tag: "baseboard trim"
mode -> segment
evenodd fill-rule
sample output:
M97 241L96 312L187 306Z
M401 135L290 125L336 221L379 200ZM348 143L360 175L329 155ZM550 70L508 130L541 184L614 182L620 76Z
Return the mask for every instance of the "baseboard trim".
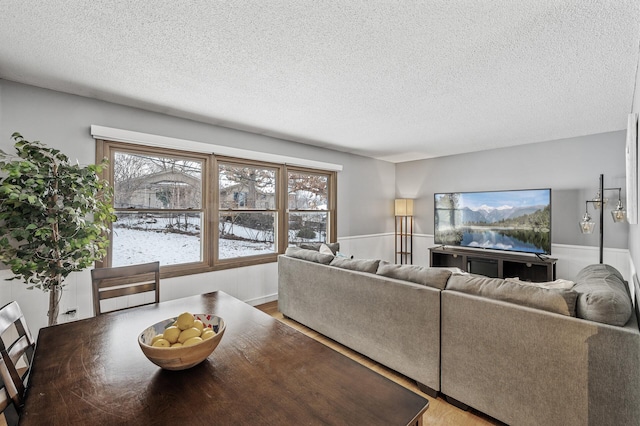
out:
M370 234L351 236L338 237L337 239L338 241L342 240L346 241L351 240L355 240L369 238L376 238L388 236L393 236L396 234L392 233L380 233L376 234Z
M252 306L255 306L274 301L278 299L278 293L275 293L271 294L252 299L244 300L244 302Z

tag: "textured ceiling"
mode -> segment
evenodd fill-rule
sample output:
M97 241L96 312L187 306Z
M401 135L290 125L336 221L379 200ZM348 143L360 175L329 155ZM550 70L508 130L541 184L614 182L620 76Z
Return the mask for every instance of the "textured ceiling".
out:
M640 0L489 0L427 1L357 0L341 1L301 0L235 0L47 1L1 0L0 5L0 78L138 107L182 117L397 162L625 129L627 116L631 110L640 44Z

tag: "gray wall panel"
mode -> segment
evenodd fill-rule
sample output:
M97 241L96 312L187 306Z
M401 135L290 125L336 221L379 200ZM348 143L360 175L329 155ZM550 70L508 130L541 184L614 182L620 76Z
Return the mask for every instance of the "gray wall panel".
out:
M614 132L485 151L398 164L396 170L396 187L398 196L416 198L416 229L418 233L433 234L433 195L437 192L482 191L545 188L552 188L552 242L558 244L568 244L598 246L597 231L590 235L581 235L577 224L585 210L584 200L594 198L598 185L600 172L605 174L605 187L621 187L624 198L625 186L625 131ZM610 200L605 216L605 247L616 248L627 248L628 224L614 224L609 213L618 192L610 191L605 194ZM595 219L597 215L590 205L591 216Z
M338 236L349 236L393 232L392 205L395 194L395 164L368 158L217 126L74 95L66 94L0 79L0 148L6 152L14 152L10 135L17 130L28 140L39 140L64 152L84 164L93 163L95 159L95 145L90 134L90 125L94 124L122 129L271 153L344 165L344 170L338 174Z

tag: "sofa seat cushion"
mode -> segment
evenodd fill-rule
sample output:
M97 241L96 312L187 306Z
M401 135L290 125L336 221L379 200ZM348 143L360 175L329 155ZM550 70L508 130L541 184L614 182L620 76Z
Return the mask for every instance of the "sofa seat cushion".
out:
M627 323L632 314L633 308L631 299L627 285L621 274L610 265L596 264L583 268L577 275L574 290L578 293L577 310L577 316L581 318L612 325L623 326Z
M315 250L305 249L297 247L292 246L287 248L284 255L291 257L327 265L330 264L335 257L332 255L321 253Z
M387 277L402 280L440 289L444 289L452 272L446 268L428 267L413 265L405 265L391 264L385 261L380 261L376 274Z
M453 274L447 284L446 289L498 300L569 316L575 316L577 295L576 291L564 289L548 289L506 280L469 274Z
M364 259L354 259L342 257L336 257L331 261L330 266L336 267L363 272L371 273L375 274L378 268L380 260Z

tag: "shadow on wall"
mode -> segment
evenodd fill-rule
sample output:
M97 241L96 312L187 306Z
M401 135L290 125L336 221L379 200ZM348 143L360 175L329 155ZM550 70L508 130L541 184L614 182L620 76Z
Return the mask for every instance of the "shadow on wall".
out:
M552 215L552 243L574 245L581 245L585 244L585 239L579 230L578 223L584 212L584 204L582 192L576 189L570 190L556 190L552 189L552 201L551 205ZM594 244L597 244L597 240L594 240Z

